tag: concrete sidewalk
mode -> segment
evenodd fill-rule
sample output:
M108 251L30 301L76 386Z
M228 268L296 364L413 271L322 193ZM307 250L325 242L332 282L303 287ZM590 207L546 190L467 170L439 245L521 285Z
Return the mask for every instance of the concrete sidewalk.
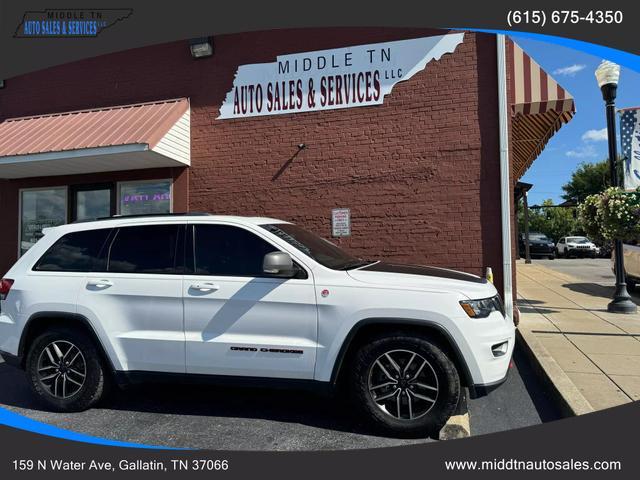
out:
M578 415L626 403L640 399L640 314L630 315L611 314L605 310L613 292L612 286L595 283L589 283L534 263L528 264L518 261L517 267L518 306L521 312L519 330L523 339L570 412Z

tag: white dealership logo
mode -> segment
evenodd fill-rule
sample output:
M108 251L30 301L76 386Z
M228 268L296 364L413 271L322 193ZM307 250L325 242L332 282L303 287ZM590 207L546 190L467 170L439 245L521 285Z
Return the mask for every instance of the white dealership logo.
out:
M463 40L464 33L458 33L405 40L278 56L275 62L239 66L233 84L221 107L218 119L222 119L293 113L382 104L385 96L389 94L397 82L409 79L433 60L439 60L445 53L452 53Z

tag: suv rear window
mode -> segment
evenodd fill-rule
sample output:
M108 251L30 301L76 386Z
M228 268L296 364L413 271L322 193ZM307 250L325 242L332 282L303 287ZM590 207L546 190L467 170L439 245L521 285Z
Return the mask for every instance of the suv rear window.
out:
M110 247L107 271L118 273L171 274L177 274L182 273L181 263L183 255L177 255L180 229L184 229L184 225L149 225L119 228Z
M100 259L100 253L111 230L112 229L98 229L68 233L55 242L40 259L36 264L33 269L39 271L56 271L79 272L87 272L104 270L106 260L103 255Z

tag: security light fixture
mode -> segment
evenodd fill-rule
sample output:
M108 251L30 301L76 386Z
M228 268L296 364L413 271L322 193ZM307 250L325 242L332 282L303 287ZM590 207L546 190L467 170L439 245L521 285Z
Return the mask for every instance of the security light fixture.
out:
M202 37L200 38L195 38L190 40L190 49L192 57L196 59L201 58L205 58L213 55L213 42L211 37Z
M607 105L611 104L615 101L620 74L620 66L612 62L605 60L603 60L596 70L595 73L596 78L604 99Z
M604 85L611 84L617 85L619 80L620 74L620 66L612 62L605 60L603 60L596 70L595 73L599 87L602 88Z
M0 80L0 89L4 88L5 84L5 81L4 80Z

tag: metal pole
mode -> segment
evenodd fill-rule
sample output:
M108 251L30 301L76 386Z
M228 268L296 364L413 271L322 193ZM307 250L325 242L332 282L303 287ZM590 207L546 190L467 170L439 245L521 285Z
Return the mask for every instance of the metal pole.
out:
M515 258L517 260L521 259L519 242L520 238L519 216L520 210L520 204L519 199L514 199L515 218L516 220L514 224L516 242Z
M501 209L502 245L504 300L506 317L514 321L512 254L511 219L511 198L512 194L510 176L508 129L509 119L507 95L506 70L506 38L504 34L496 34L496 41L497 50L498 104L499 136L500 170L501 200Z
M616 284L614 296L613 300L608 305L608 311L616 313L635 313L638 307L633 303L627 290L626 285L623 250L623 241L617 238L614 242L614 253ZM601 90L606 104L606 112L608 139L609 160L611 179L611 184L614 188L619 186L619 180L617 168L617 157L616 134L615 101L617 90L617 85L613 84L607 84L602 86Z
M530 265L531 261L530 250L529 227L529 215L528 198L528 194L526 191L523 198L524 204L524 218L525 234L524 232L525 238L524 240L525 244L525 263Z

